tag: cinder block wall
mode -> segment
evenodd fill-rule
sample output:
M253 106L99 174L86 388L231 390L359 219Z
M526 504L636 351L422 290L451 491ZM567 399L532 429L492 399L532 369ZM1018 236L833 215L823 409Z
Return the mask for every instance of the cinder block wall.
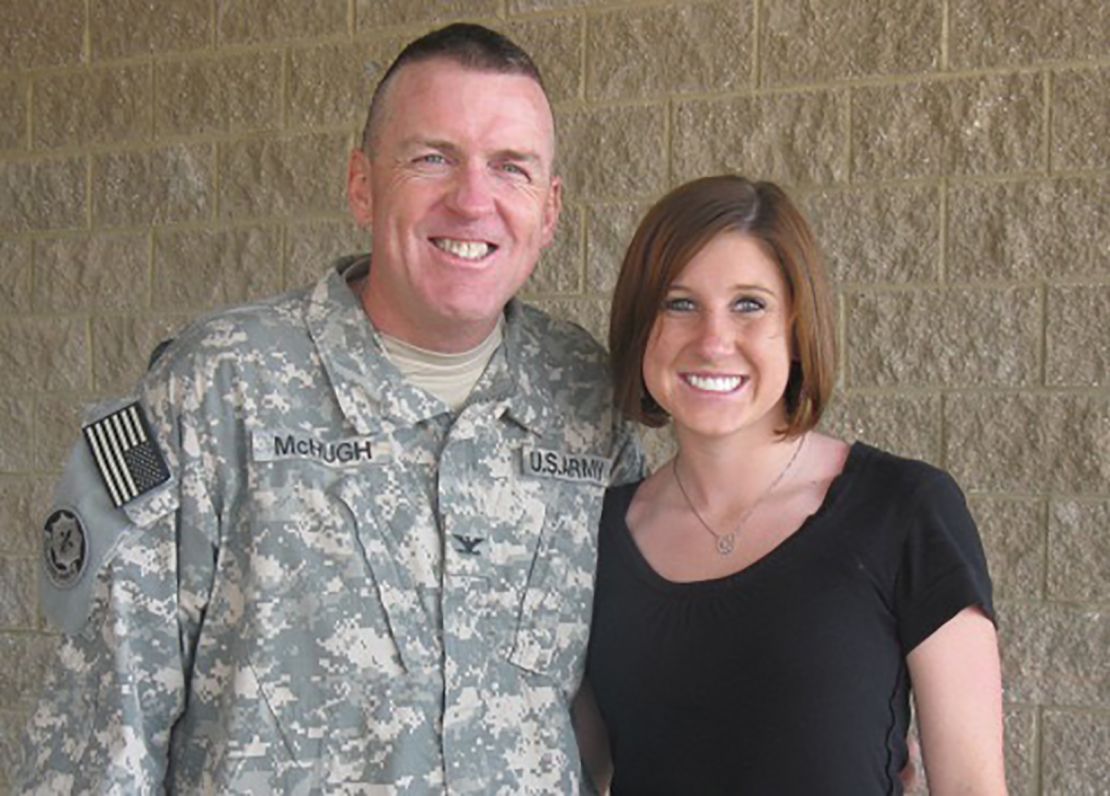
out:
M0 656L0 792L52 644L35 597L39 531L53 481L76 432L83 405L130 389L154 343L202 311L302 285L335 255L367 246L345 218L344 167L376 76L403 42L433 25L460 18L485 22L516 36L542 63L559 116L562 164L569 202L560 234L529 286L530 298L604 336L608 298L624 246L642 210L663 191L689 178L728 170L778 181L793 190L813 216L839 287L842 387L828 427L950 468L968 492L993 564L1004 645L1009 777L1014 794L1106 794L1106 760L1110 759L1110 159L1110 7L1102 0L660 0L0 0Z

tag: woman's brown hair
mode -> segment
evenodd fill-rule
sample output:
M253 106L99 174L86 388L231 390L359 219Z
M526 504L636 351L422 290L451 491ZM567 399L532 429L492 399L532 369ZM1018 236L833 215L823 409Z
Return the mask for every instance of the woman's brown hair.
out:
M609 338L616 404L628 416L653 428L666 424L668 416L647 391L642 378L643 357L658 314L671 283L706 244L720 233L735 232L758 241L780 268L791 297L794 360L785 392L787 423L781 433L791 438L816 426L832 393L836 367L836 345L833 300L823 260L807 220L778 186L770 182L752 182L736 175L722 175L690 181L667 194L647 212L628 247L613 296Z

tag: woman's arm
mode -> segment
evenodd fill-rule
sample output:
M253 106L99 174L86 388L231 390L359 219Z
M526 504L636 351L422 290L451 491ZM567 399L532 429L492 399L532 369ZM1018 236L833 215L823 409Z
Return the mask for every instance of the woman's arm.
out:
M607 733L591 687L588 680L584 680L580 689L572 705L572 717L583 767L586 773L592 780L599 793L606 794L612 777L612 765Z
M994 796L1006 793L1003 759L1002 726L1001 674L996 632L993 624L976 606L964 609L916 646L907 657L914 695L928 785L932 796Z

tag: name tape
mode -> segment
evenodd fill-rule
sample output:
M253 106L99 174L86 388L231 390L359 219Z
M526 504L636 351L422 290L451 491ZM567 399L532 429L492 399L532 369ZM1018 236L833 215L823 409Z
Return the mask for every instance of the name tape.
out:
M381 457L385 450L383 443L372 437L353 437L329 441L320 439L310 434L281 430L256 432L252 436L252 457L254 461L265 462L308 459L333 467L343 467L362 464Z

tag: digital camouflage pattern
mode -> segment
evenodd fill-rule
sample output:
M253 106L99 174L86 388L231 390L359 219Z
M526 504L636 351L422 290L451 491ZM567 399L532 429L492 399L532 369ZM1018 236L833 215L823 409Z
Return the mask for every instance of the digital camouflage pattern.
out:
M348 258L310 290L220 314L189 329L160 357L137 392L172 478L116 510L85 451L77 446L55 504L79 514L88 531L90 566L79 582L64 590L45 582L47 611L68 630L29 728L23 788L44 792L395 793L570 794L584 788L568 707L582 675L591 612L597 528L605 483L633 480L643 468L639 449L611 405L603 351L582 331L513 301L506 310L505 340L456 418L440 401L408 384L383 356L378 339L346 282L367 266Z

